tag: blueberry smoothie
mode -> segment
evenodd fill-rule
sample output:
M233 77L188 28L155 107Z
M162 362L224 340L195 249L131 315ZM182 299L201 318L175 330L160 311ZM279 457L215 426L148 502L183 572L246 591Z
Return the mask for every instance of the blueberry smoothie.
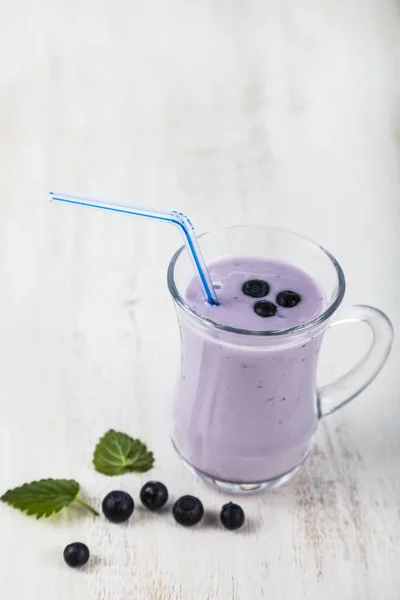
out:
M206 303L196 278L191 279L185 294L186 304L203 319L190 318L182 312L180 319L182 343L182 359L180 389L175 407L173 441L180 455L200 473L220 481L239 483L265 482L289 473L298 466L307 455L317 425L316 368L321 332L318 328L281 336L254 335L250 332L277 332L307 323L320 315L326 305L323 291L307 273L290 264L270 259L230 257L217 260L208 265L221 303L217 308ZM242 331L229 331L227 327Z

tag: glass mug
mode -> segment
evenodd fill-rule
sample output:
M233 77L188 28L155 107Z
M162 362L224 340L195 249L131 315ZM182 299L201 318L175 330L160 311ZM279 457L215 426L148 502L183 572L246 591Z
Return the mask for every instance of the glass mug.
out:
M223 325L199 314L185 302L185 292L193 274L192 264L184 246L173 256L168 269L168 286L176 307L180 327L182 348L179 387L174 408L172 442L179 455L195 474L220 489L241 492L250 492L276 487L288 481L306 461L312 448L318 421L344 405L364 390L380 371L389 354L394 331L387 316L378 309L367 306L353 306L345 317L332 323L332 318L342 301L345 291L345 278L341 267L332 255L319 245L299 235L279 229L257 226L238 226L203 234L199 239L206 262L225 257L263 257L291 263L309 274L325 292L326 303L322 313L308 323L276 331L252 331ZM373 331L373 344L359 363L339 380L320 389L316 388L316 375L319 351L324 333L329 326L357 321L365 322Z

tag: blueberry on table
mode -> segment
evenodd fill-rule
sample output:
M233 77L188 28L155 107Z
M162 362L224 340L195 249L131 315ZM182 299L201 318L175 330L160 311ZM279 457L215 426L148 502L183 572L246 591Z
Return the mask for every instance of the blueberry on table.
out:
M276 307L272 302L268 301L258 301L254 306L254 310L258 316L265 318L266 317L270 317L275 315L277 309Z
M300 302L301 298L299 294L295 292L288 290L284 291L283 291L278 294L276 300L279 305L286 308L289 307L294 307Z
M173 508L173 516L178 523L184 526L192 526L200 522L204 515L204 509L201 501L197 498L190 495L186 495L177 500Z
M245 282L242 287L243 294L256 298L265 297L269 292L269 286L266 281L254 279L255 280L250 280Z
M243 509L238 505L231 502L222 507L220 518L222 524L226 529L230 530L234 530L238 529L242 527L245 521L245 515Z
M128 493L121 491L111 491L104 499L102 503L102 509L105 516L108 520L114 523L121 523L127 521L134 511L134 502L132 498Z
M70 567L75 568L84 566L89 560L90 554L88 547L84 543L78 542L68 544L64 550L63 555L65 561Z
M168 499L168 491L166 487L163 483L156 481L148 481L142 488L140 492L140 499L143 505L150 510L154 511L159 509L164 506Z

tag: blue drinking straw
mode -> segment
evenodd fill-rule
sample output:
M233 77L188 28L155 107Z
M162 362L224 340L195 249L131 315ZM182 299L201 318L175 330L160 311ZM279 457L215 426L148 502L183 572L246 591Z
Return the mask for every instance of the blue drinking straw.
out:
M163 221L175 224L181 231L183 235L186 248L191 258L203 292L205 299L209 304L217 306L220 304L208 270L195 235L193 226L189 219L182 212L143 208L126 205L119 205L106 202L85 196L56 191L58 192L50 192L52 200L62 202L127 214Z

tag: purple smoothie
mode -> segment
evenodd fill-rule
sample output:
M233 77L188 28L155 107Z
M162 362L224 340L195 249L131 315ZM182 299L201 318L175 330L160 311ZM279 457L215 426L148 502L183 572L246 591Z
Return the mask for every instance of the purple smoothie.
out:
M221 303L218 308L205 303L197 279L190 280L185 297L187 304L199 315L214 322L214 326L180 313L182 345L182 364L180 388L175 408L174 423L174 442L181 456L194 468L210 477L226 482L245 483L265 482L290 472L306 457L317 425L316 369L321 333L315 329L291 334L266 336L226 331L215 324L251 331L280 331L309 322L322 313L326 304L323 291L309 275L295 266L280 261L258 258L222 258L210 264L209 269ZM252 297L243 293L243 284L251 280L260 280L268 285L258 293L269 292L261 297ZM295 306L280 306L277 302L278 293L290 290L301 297ZM275 315L263 317L256 313L254 307L258 302L271 302L276 308Z

